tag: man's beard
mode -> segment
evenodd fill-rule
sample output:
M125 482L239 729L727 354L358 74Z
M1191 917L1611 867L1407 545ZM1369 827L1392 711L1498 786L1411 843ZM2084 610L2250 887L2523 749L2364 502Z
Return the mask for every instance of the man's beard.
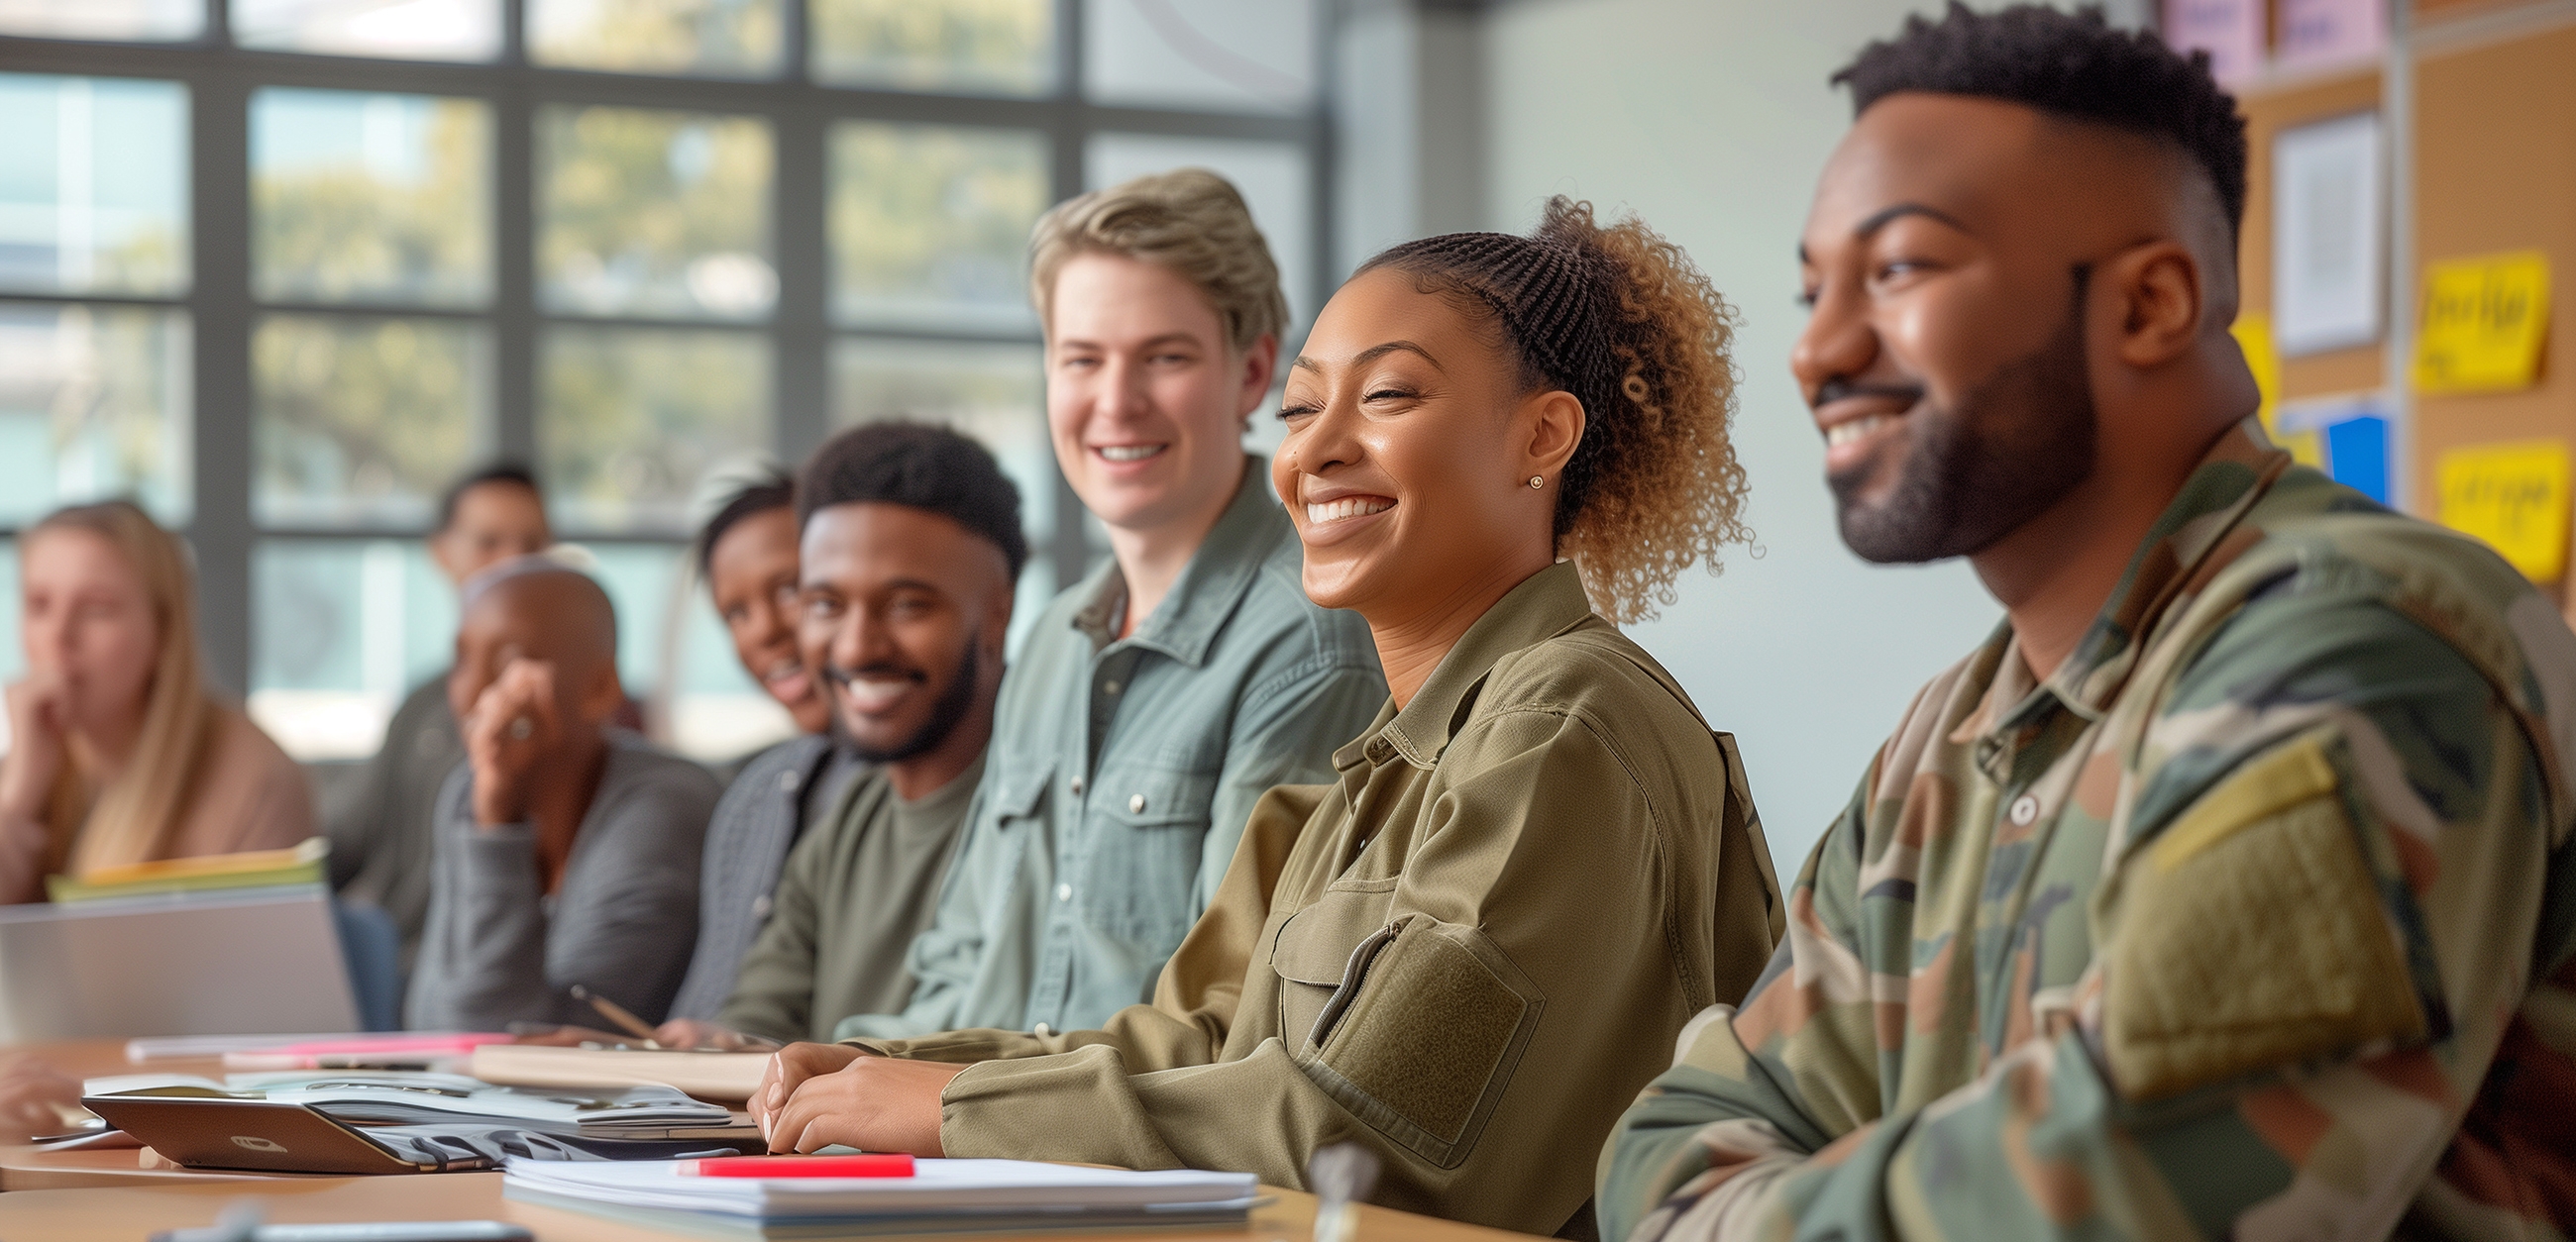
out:
M874 749L853 737L837 706L832 715L833 732L837 740L861 761L876 765L897 762L922 755L939 747L972 710L980 680L980 651L971 639L954 672L951 682L931 708L930 714L913 734L891 746ZM835 689L858 675L875 669L845 670L826 664L824 672L825 681Z
M1827 480L1837 499L1841 537L1858 556L1876 563L1920 563L1977 553L2042 513L2091 476L2098 432L2084 336L2083 305L2087 272L2077 269L2074 301L2058 332L2038 350L2004 365L1948 410L1924 401L1907 419L1908 451L1888 499L1869 506L1856 495L1873 473L1874 460Z

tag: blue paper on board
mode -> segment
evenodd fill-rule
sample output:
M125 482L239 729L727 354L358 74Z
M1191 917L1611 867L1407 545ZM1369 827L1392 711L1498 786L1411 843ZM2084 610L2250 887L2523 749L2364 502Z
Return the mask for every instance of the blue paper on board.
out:
M2329 473L2335 480L2362 492L2383 505L2390 502L2387 419L2373 415L2363 415L2330 424L2323 429Z

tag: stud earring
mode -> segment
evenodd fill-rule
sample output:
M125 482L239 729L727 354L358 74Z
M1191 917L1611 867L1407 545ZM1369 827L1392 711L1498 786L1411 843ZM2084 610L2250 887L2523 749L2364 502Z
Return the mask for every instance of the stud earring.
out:
M1544 485L1544 477L1539 475L1533 475L1529 480L1529 485L1533 490L1542 489Z

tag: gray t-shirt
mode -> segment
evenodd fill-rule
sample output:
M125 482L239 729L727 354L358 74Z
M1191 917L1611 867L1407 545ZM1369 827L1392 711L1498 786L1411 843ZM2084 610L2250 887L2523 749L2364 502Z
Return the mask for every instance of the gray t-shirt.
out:
M536 828L526 823L480 828L473 821L471 764L459 764L440 793L429 917L409 987L405 1024L414 1029L498 1031L514 1020L604 1026L600 1013L568 993L578 983L654 1024L663 1020L688 963L695 935L703 836L719 791L716 780L696 763L660 751L635 734L613 729L606 768L576 836L556 893L544 893L536 866Z

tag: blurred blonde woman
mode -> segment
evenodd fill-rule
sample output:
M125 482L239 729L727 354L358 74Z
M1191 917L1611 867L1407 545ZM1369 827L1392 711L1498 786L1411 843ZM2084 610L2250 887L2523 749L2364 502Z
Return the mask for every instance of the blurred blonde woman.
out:
M28 674L6 690L9 735L5 760L0 760L0 904L42 901L47 874L82 874L131 863L291 846L314 833L310 788L299 768L237 708L220 700L204 683L195 628L192 573L180 543L131 503L116 501L59 509L21 538L22 637Z

